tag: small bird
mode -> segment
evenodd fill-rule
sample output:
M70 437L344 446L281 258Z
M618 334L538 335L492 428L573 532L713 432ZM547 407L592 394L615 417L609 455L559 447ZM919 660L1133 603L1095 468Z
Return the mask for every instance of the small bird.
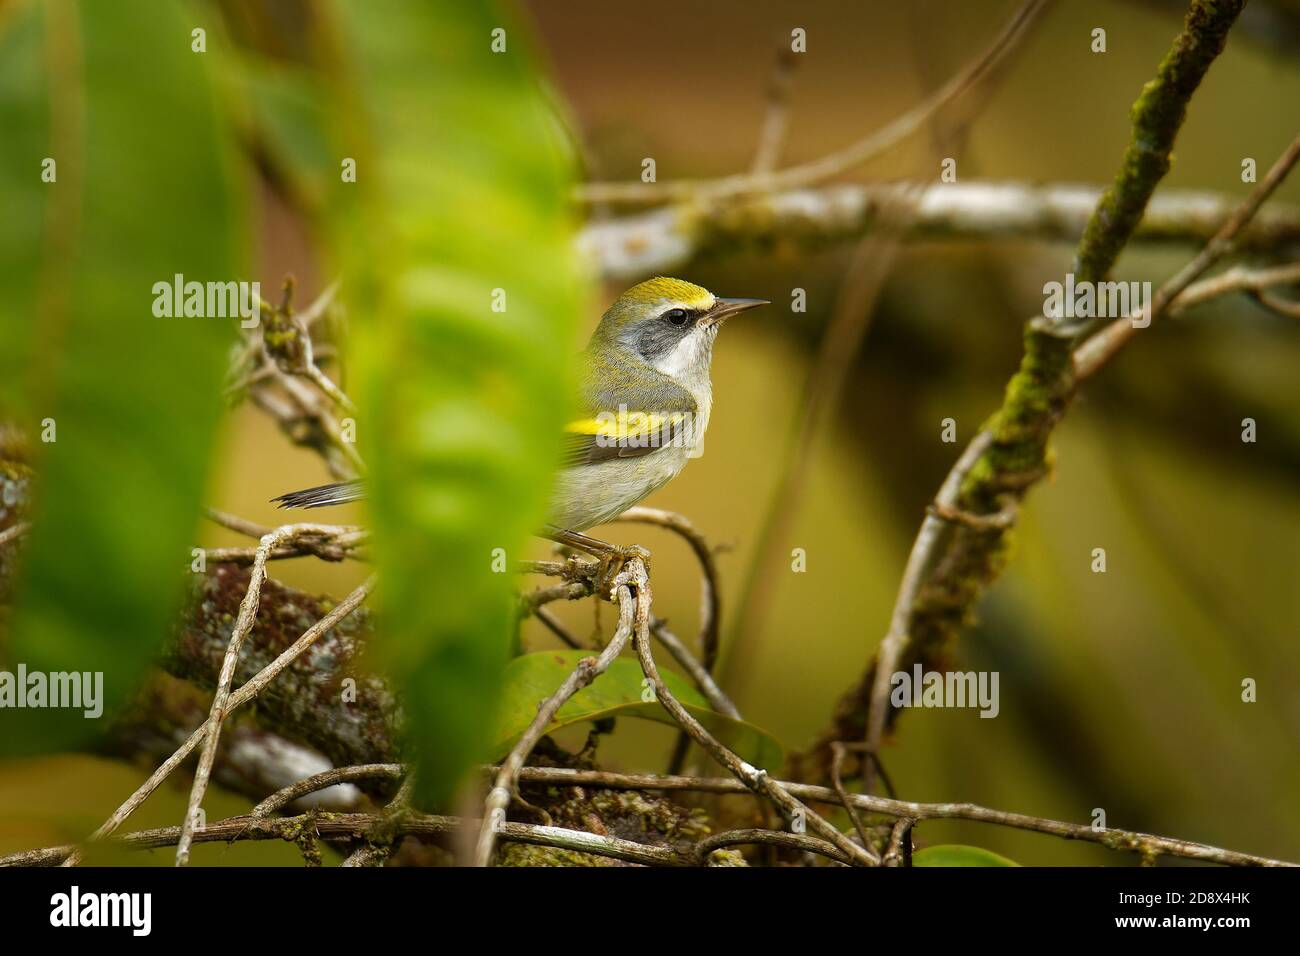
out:
M699 457L712 406L710 370L713 346L722 324L732 315L769 303L763 299L717 297L703 287L678 279L662 277L645 281L624 292L606 312L580 358L578 418L566 425L560 470L550 504L548 537L592 551L622 550L577 533L612 520L673 479L691 457ZM276 497L282 508L313 508L359 500L366 496L360 480L334 483Z

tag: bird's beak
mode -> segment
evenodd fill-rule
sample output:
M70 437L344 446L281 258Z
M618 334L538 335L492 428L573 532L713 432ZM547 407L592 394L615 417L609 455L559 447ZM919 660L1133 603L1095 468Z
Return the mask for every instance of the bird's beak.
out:
M711 323L718 324L732 315L757 307L770 304L768 300L752 298L715 298L715 304L706 315Z

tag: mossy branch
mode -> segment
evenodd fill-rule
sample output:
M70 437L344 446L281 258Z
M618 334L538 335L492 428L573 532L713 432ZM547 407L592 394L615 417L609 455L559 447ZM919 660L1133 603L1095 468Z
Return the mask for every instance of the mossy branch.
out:
M833 727L810 752L812 766L804 770L825 776L833 740L866 740L869 751L878 747L887 720L894 713L888 704L889 675L918 661L936 664L972 616L977 602L1004 567L1011 520L949 522L901 619L895 621L868 673L838 703ZM1193 0L1181 32L1132 107L1132 131L1119 172L1094 209L1077 248L1074 264L1075 281L1103 281L1135 232L1154 190L1171 166L1173 144L1185 118L1188 102L1226 42L1227 34L1244 6L1244 0ZM1078 328L1034 318L1026 326L1021 364L1007 385L1003 403L985 425L991 440L960 477L952 504L957 512L979 517L1012 516L1030 488L1049 472L1049 439L1073 397L1076 385L1072 349ZM873 763L865 760L862 772L870 782Z
M1131 110L1133 128L1120 171L1094 211L1078 247L1075 270L1077 280L1099 281L1105 278L1133 234L1154 191L1171 166L1174 141L1184 121L1188 104L1212 63L1223 50L1229 31L1243 8L1246 0L1193 0L1183 28L1159 66L1156 77L1147 83Z

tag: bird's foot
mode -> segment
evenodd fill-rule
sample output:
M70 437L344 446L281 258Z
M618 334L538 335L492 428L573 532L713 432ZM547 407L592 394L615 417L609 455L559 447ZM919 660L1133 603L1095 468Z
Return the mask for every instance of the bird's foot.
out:
M648 574L651 555L647 549L638 545L610 545L610 550L601 556L595 581L598 593L613 600L613 593L619 583L619 578L628 562L633 559L640 559Z
M648 573L651 555L647 549L638 545L617 545L602 541L580 533L557 528L547 528L546 536L560 544L587 553L598 559L598 568L595 578L595 586L598 594L612 600L612 591L617 585L617 579L631 559L640 559Z

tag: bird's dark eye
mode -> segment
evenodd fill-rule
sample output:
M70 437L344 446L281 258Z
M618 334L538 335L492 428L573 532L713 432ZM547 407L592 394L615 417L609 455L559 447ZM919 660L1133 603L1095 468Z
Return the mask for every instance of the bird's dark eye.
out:
M690 315L685 309L676 308L664 313L663 318L675 326L683 326L689 321Z

